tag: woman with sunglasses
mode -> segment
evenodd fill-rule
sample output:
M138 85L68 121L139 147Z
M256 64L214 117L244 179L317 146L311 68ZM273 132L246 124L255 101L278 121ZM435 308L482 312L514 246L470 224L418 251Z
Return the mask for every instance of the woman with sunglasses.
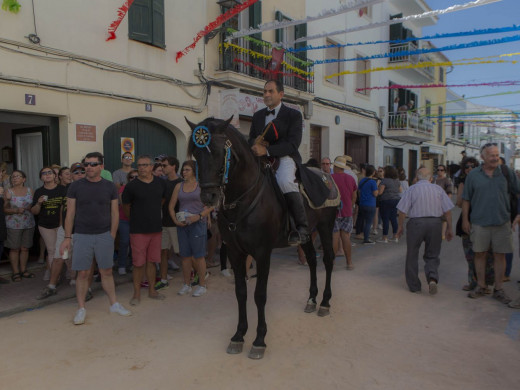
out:
M9 201L5 204L4 209L6 216L7 239L4 245L10 249L9 258L13 272L11 279L15 282L19 282L24 278L33 278L35 275L26 270L29 254L29 250L33 244L33 238L35 226L34 216L30 212L31 205L33 201L33 192L29 187L25 187L26 176L24 172L19 170L14 170L10 177L11 187L5 192L5 199Z
M207 238L207 224L206 217L212 212L214 208L206 208L200 200L200 188L197 181L196 174L196 163L192 160L188 160L183 163L181 170L181 175L185 180L175 186L169 205L169 211L173 221L178 227L177 231L180 250L180 255L182 259L182 268L184 283L182 287L178 292L179 295L185 295L191 291L190 281L192 266L199 276L199 284L193 293L194 298L206 294L206 261L205 261ZM175 213L175 206L179 201L179 213Z
M49 283L37 297L36 299L41 300L57 294L57 290L56 289L61 273L64 262L67 267L68 273L67 277L70 281L70 285L75 285L76 272L72 270L72 250L67 253L62 255L60 252L60 247L65 238L64 224L67 210L67 199L64 195L59 211L60 219L59 226L57 230L57 235L54 254L52 264L50 270L50 276ZM64 187L66 195L70 182L79 180L85 177L85 169L81 163L73 163L70 168L64 167L60 169L60 173L66 169L69 170L69 176L72 180ZM91 294L90 290L88 294Z
M129 270L130 263L128 262L130 245L130 229L129 220L124 211L121 197L127 183L128 183L134 180L138 177L138 170L132 169L126 174L126 183L121 185L118 190L119 202L119 227L118 225L119 240L118 255L117 262L119 275L126 275Z
M462 244L464 252L468 265L468 283L461 288L465 291L473 291L477 286L477 278L474 260L475 256L472 243L468 234L463 231L462 226L462 215L461 213L456 225L456 235L460 236L462 240ZM479 166L479 162L474 157L464 158L461 164L461 172L459 176L459 182L457 190L457 200L456 204L458 207L462 207L462 196L464 188L465 179L471 170ZM486 285L492 285L494 281L493 253L488 251L486 262L486 269L485 273ZM469 214L471 214L471 210L470 208ZM486 292L491 294L491 291Z
M58 229L60 225L60 212L62 203L66 195L66 188L56 183L56 174L52 167L46 166L40 170L39 176L43 183L43 186L37 189L34 194L31 210L34 216L38 216L37 221L39 232L45 243L48 255L47 258L47 268L43 280L50 280L50 272L52 263L55 253Z

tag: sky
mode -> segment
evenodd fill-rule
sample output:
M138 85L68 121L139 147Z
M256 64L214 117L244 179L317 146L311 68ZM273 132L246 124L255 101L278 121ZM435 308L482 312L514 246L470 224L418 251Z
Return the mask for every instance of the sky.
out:
M423 36L443 33L468 31L479 29L507 27L520 24L520 0L502 0L498 2L438 16L438 23L434 26L422 28ZM520 81L520 55L517 56L503 58L511 60L519 60L518 64L482 64L462 66L455 66L447 76L447 84L486 83L500 81ZM519 94L468 99L473 103L487 106L498 107L520 112L520 86L509 86L495 87L480 86L476 87L451 88L458 94L469 98L518 90ZM472 58L520 52L520 41L442 52L451 61ZM479 35L465 37L436 39L431 41L438 47L500 38L511 36L520 35L520 31L507 33ZM472 0L425 0L432 10L444 9L456 4L465 4Z

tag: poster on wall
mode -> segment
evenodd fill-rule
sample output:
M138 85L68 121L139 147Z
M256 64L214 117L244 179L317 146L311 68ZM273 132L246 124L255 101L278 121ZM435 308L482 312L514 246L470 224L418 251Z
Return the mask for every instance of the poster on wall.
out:
M220 118L226 120L230 117L233 116L231 123L236 129L240 128L239 113L239 89L231 89L227 90L221 90L221 101Z
M126 137L121 137L121 157L124 153L128 152L131 153L132 157L132 162L134 161L135 157L135 143L134 138Z

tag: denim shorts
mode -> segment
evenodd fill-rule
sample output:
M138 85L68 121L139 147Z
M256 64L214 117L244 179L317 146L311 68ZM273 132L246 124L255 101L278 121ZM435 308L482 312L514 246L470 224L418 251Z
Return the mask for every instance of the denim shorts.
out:
M75 233L72 238L74 250L72 256L72 270L79 271L89 270L95 256L99 269L107 269L112 268L113 264L114 244L114 240L108 230L107 232L99 234L85 234Z
M180 252L179 253L181 257L191 257L198 258L205 257L206 253L207 235L207 224L204 220L185 226L181 226L177 227L177 232Z

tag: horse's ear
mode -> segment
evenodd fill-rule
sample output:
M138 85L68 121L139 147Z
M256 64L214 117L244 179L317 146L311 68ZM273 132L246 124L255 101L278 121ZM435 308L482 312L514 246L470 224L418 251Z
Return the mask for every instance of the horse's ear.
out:
M196 126L197 125L191 122L185 117L185 119L187 123L190 127L192 130L192 132L195 128Z
M225 121L220 125L219 124L218 128L224 130L228 128L234 116L233 114L229 119Z

